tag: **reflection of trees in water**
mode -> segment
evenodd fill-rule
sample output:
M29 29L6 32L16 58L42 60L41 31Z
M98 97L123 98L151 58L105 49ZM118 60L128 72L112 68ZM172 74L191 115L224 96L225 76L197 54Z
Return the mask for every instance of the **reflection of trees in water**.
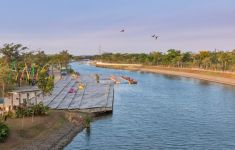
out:
M87 141L91 140L90 139L91 133L91 127L84 129L86 130L85 133Z
M229 85L225 84L227 85L223 84L225 85L220 84L222 85L224 90L231 90L235 91L235 86Z
M235 90L235 87L231 85L217 83L215 82L203 80L198 80L199 84L205 86L210 86L216 84L214 85L219 86L225 90Z
M87 137L90 137L91 132L91 128L89 127L90 128L86 128L86 133Z
M93 121L100 120L104 120L112 118L113 113L112 115L112 113L108 114L103 115L105 116L100 115L102 116L96 116L96 117L91 120Z
M148 74L148 72L140 71L138 71L138 73L143 74ZM134 71L133 70L133 72L134 72Z
M199 80L199 84L204 86L208 86L212 83L209 81L203 80Z
M163 77L171 80L181 80L182 78L182 77L174 75L163 75Z

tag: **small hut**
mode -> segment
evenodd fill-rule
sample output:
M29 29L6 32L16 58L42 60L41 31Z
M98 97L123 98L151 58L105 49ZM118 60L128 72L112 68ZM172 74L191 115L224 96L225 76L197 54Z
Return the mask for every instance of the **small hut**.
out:
M17 89L10 92L8 92L8 97L6 98L5 99L4 103L6 107L9 106L7 107L11 106L10 107L9 109L13 109L14 106L29 105L37 103L42 100L41 99L42 93L40 89L39 89L35 86L36 87L28 86L24 86L26 87L21 87Z

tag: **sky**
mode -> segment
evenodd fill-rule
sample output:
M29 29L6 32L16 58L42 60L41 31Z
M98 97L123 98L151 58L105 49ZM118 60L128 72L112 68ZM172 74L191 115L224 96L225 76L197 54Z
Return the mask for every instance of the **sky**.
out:
M231 50L235 49L235 0L117 0L113 1L109 0L0 0L0 43L1 47L5 43L20 43L34 50L43 50L47 53L55 53L65 49L71 53L77 55L88 55L99 54L99 52L144 53L148 53L152 51L160 51L165 52L171 48L195 52L202 50ZM161 36L156 40L150 36L154 34ZM125 29L124 33L119 31Z

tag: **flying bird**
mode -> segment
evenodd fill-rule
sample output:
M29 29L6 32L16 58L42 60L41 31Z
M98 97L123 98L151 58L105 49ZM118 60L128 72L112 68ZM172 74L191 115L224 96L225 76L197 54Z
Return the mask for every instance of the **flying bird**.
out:
M155 38L156 41L160 36L159 36L155 34L154 35L153 33L152 38Z
M125 26L122 26L120 32L125 32Z

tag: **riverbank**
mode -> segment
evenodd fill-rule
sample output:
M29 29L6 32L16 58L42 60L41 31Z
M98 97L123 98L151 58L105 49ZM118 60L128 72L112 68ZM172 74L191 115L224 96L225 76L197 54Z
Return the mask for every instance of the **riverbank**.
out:
M86 115L78 112L59 111L51 110L48 116L38 117L31 118L31 117L26 118L22 119L23 118L15 119L8 119L6 122L10 129L10 134L6 142L0 144L0 149L18 149L16 150L25 149L42 149L46 150L53 149L61 149L69 143L78 133L84 129L84 123Z
M125 64L109 63L105 63L98 62L92 64L98 67L108 68L119 69L135 71L149 72L154 73L164 74L169 75L173 75L186 77L199 79L213 82L225 84L235 86L235 73L233 72L212 71L211 71L194 68L179 68L167 67L151 66L147 66L139 64Z

